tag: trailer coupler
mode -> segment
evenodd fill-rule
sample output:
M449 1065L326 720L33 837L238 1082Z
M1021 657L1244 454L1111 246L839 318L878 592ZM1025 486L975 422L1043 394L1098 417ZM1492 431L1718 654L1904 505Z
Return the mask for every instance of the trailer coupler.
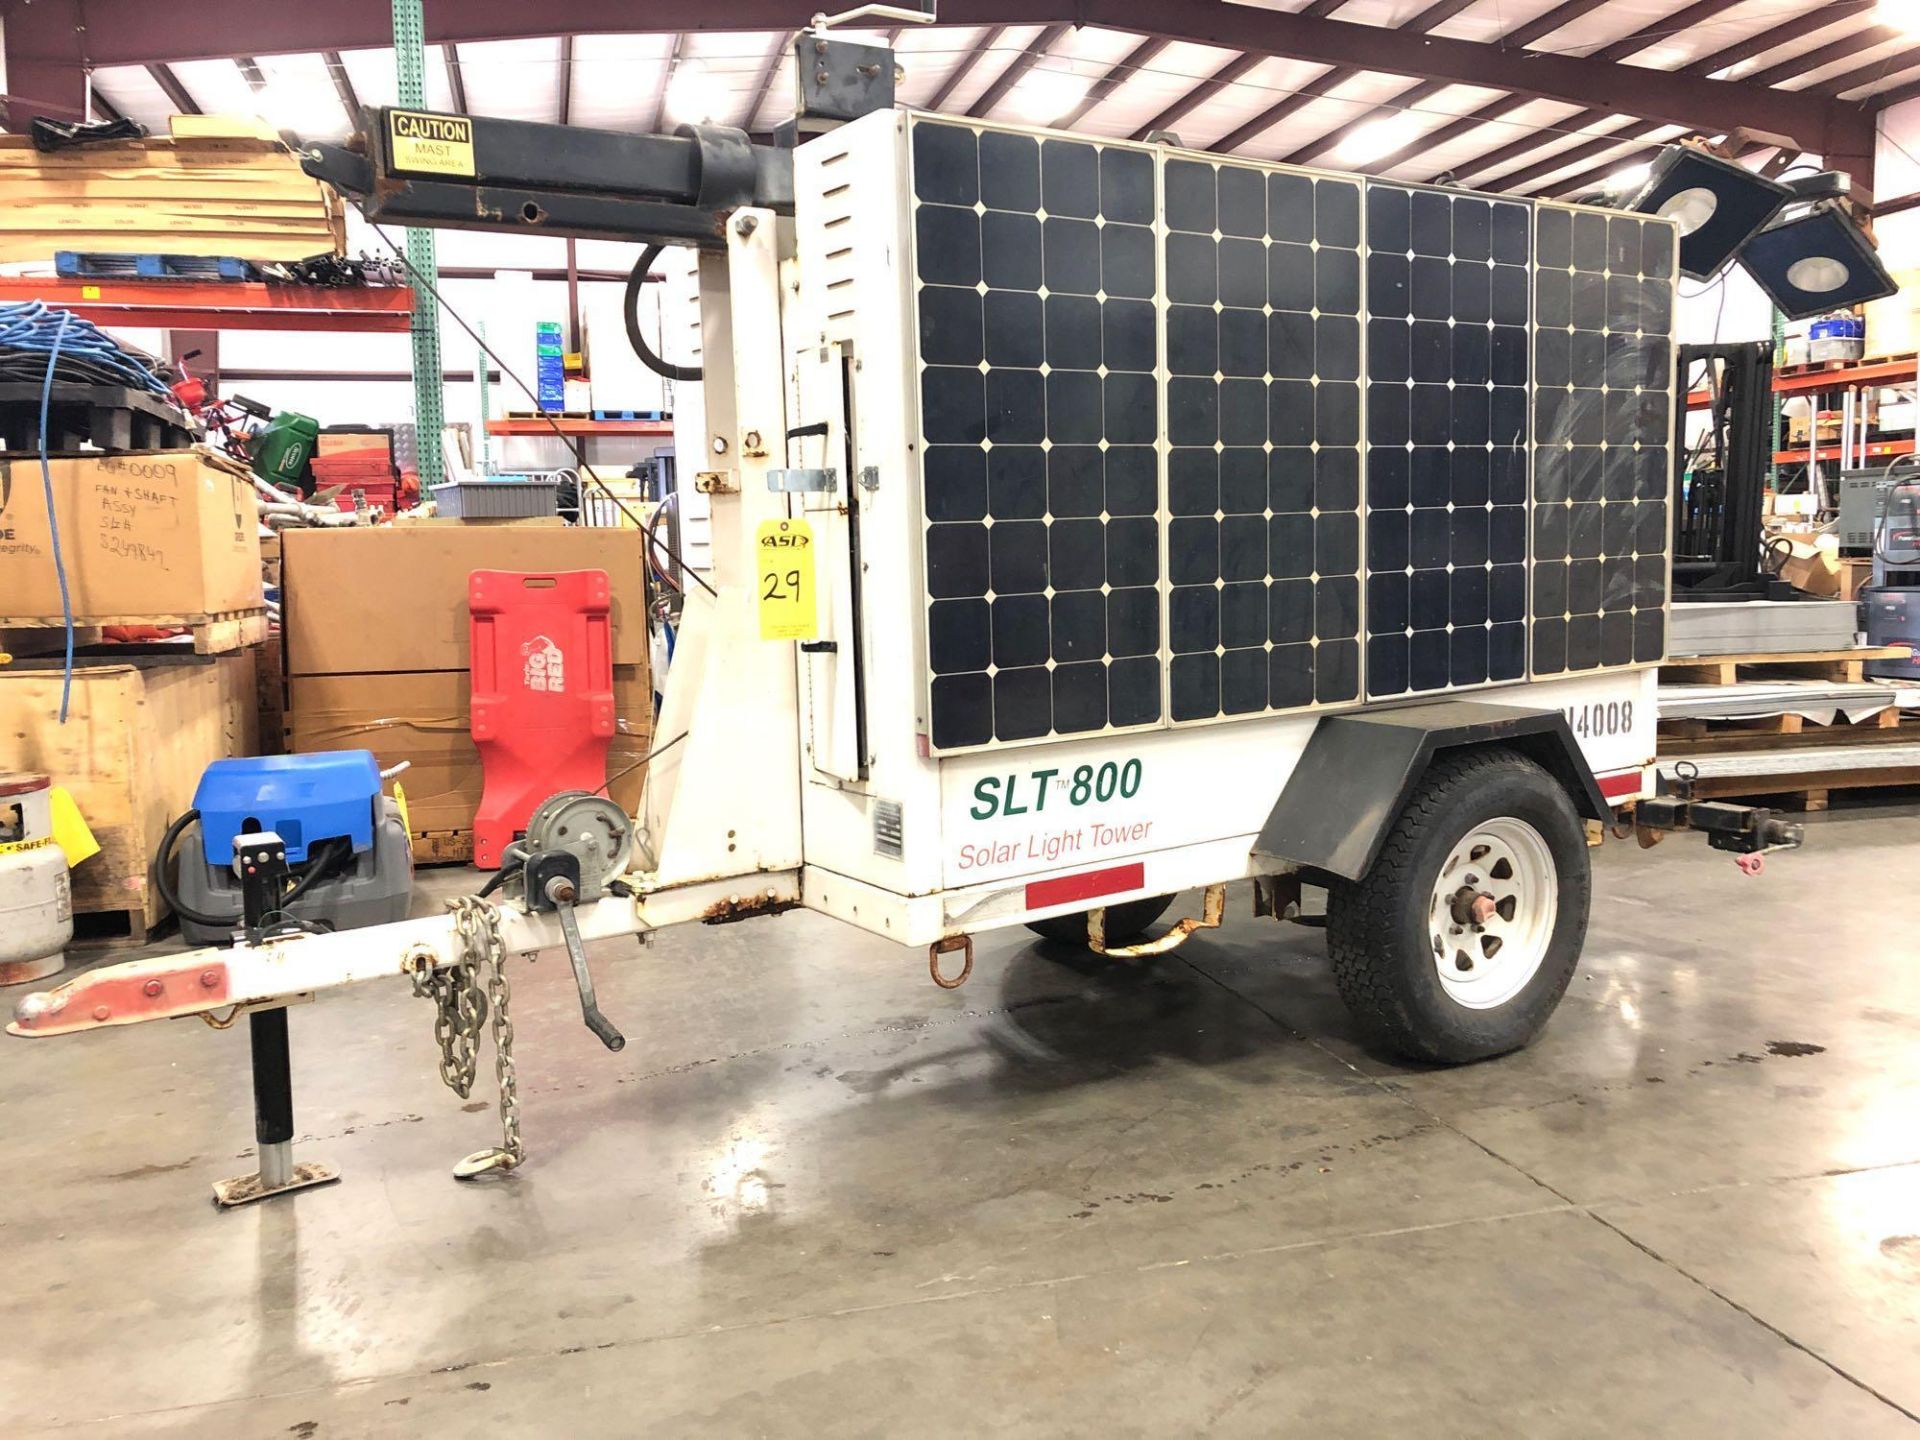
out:
M1741 867L1747 874L1759 873L1759 857L1766 852L1798 848L1804 841L1804 826L1781 819L1771 809L1692 798L1697 769L1685 760L1676 765L1671 783L1663 773L1656 776L1656 795L1635 802L1633 824L1642 846L1654 844L1665 832L1691 830L1705 834L1710 846L1742 857Z

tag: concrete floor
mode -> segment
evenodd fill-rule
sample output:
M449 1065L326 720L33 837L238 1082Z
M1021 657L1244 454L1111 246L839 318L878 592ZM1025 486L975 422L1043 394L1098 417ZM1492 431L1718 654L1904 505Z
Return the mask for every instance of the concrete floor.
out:
M339 994L292 1012L301 1155L338 1164L344 1184L226 1215L208 1203L209 1181L251 1168L245 1037L184 1023L40 1043L0 1039L0 1151L11 1179L0 1212L0 1433L163 1436L644 1435L998 1435L1843 1436L1920 1435L1920 985L1911 942L1920 811L1882 808L1816 816L1806 849L1750 880L1696 839L1601 851L1588 958L1551 1028L1530 1052L1454 1072L1410 1069L1359 1050L1328 979L1318 932L1244 918L1165 959L1125 966L1042 951L1021 932L987 939L966 989L934 990L921 957L806 913L601 949L599 990L631 1044L610 1056L582 1029L565 961L543 961L514 981L528 1167L470 1187L448 1178L450 1162L496 1137L490 1071L466 1107L438 1085L428 1007L395 982Z

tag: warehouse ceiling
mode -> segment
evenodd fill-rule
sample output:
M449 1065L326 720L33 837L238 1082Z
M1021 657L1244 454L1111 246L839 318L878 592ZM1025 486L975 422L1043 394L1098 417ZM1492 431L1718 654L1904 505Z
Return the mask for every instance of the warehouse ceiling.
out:
M1748 156L1809 153L1869 174L1872 111L1920 92L1920 0L1274 0L1259 6L1204 0L943 0L938 26L842 32L853 38L893 37L903 71L902 100L939 111L1124 137L1171 129L1189 146L1424 181L1442 178L1515 194L1565 195L1628 182L1655 144L1681 136L1726 137ZM701 119L769 132L792 108L789 48L797 29L668 31L688 19L685 6L596 0L559 7L584 33L540 36L541 9L494 0L427 5L427 103L432 109L626 130L652 130ZM307 7L200 4L186 22L178 8L89 0L79 38L48 29L50 13L78 0L45 0L6 11L9 73L36 77L80 61L107 107L160 129L175 109L252 113L316 139L346 134L349 104L395 104L394 52L370 42L391 33L384 0ZM744 0L716 9L716 24L768 24L808 7ZM256 54L229 54L246 37L257 37Z

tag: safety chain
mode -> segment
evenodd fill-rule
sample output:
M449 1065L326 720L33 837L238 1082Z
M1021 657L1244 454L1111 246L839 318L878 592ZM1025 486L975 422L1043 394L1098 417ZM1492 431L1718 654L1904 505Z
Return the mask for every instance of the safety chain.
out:
M526 1158L520 1130L510 1008L511 994L497 909L478 897L462 896L447 901L461 945L461 959L454 965L435 970L429 961L416 965L411 972L415 994L435 1001L434 1033L441 1052L440 1077L462 1099L470 1095L477 1071L480 1028L491 1017L503 1139L502 1146L470 1154L454 1168L457 1178L468 1179L492 1169L512 1169Z

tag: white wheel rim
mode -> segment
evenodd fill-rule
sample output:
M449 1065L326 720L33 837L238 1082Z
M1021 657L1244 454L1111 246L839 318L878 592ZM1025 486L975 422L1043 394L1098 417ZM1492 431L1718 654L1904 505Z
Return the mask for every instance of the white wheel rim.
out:
M1492 1009L1509 1001L1529 983L1544 961L1557 916L1557 874L1550 849L1536 828L1516 817L1496 817L1481 823L1457 841L1437 874L1429 911L1429 951L1446 994L1467 1009Z

